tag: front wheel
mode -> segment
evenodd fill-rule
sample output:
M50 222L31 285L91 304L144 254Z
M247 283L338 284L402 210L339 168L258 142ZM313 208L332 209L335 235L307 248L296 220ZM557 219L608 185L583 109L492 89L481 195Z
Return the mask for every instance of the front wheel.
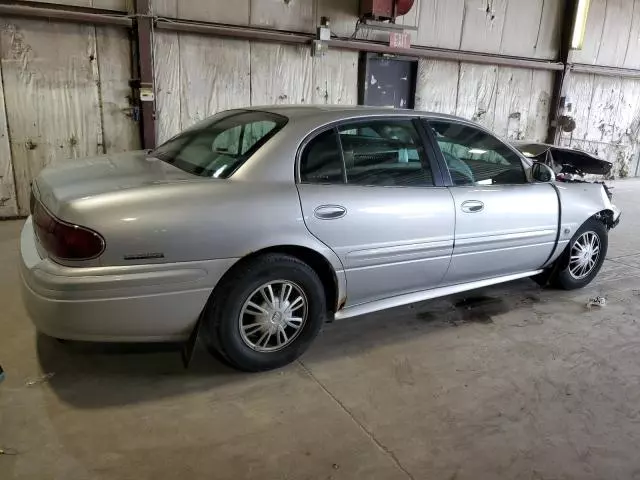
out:
M247 371L262 371L281 367L295 360L304 352L319 332L326 317L326 305L323 285L313 269L293 256L277 254L268 254L248 261L237 267L223 282L210 301L205 313L202 333L208 347L233 367Z
M598 274L606 257L608 246L608 231L602 222L592 218L585 222L576 233L563 253L549 272L544 272L539 276L546 278L548 284L567 290L579 289L588 285Z

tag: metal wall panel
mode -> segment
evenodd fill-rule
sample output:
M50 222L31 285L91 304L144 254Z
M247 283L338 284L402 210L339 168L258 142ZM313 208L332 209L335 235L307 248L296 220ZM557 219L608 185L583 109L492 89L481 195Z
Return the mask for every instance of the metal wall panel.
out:
M629 45L631 26L633 18L634 0L606 0L606 7L605 20L600 43L596 62L600 65L605 65L622 66L624 63L628 45Z
M302 31L310 32L315 31L316 25L316 12L317 0L251 0L250 11L250 23L255 26L266 27L283 30Z
M9 132L7 122L4 98L4 92L1 79L1 71L0 74L0 217L11 217L18 214L16 199L16 193L14 181Z
M181 96L180 65L180 47L179 34L156 31L154 35L154 66L156 97L156 133L158 144L181 132L181 109L180 100Z
M466 50L485 52L499 52L500 50L508 0L465 0L465 13L463 21L463 29L462 34L461 49Z
M56 161L93 155L103 152L103 139L100 113L98 80L98 64L96 56L95 27L75 24L59 24L28 20L16 20L11 23L2 22L1 27L1 62L8 124L11 134L11 146L20 214L28 213L30 183L43 167Z
M618 177L636 173L630 170L630 164L637 155L640 138L640 80L575 73L571 75L565 92L572 107L570 114L575 118L577 127L573 133L562 133L562 143L584 149L615 163L614 172Z
M496 104L494 118L493 130L499 135L505 138L516 139L525 139L527 121L529 113L532 83L532 70L525 69L500 67L498 71Z
M248 41L198 36L199 35L180 34L180 97L181 129L186 128L218 111L246 106L250 95L250 45Z
M640 24L639 10L640 4L639 0L591 0L591 5L587 22L585 38L582 50L571 50L569 61L579 63L632 68L640 65L640 53L638 53Z
M251 49L251 105L278 104L306 104L313 103L312 57L309 52L309 47L261 43L253 43ZM355 77L352 82L358 83Z
M498 67L489 65L478 65L462 63L460 69L460 73L456 114L461 117L473 120L491 129L494 123L497 89Z
M634 0L633 8L633 12L629 37L629 42L626 48L625 57L623 67L628 68L640 69L640 0Z
M249 25L249 18L250 0L234 0L231 7L227 1L213 0L152 0L153 13L160 16L192 20L240 25Z
M155 54L157 101L158 140L163 141L196 122L222 110L252 105L309 103L320 104L357 104L357 80L358 52L331 50L324 57L311 58L309 47L303 47L207 37L197 35L156 33Z
M316 23L319 24L322 16L330 17L331 28L332 32L338 36L343 37L349 37L354 34L355 26L355 19L357 18L359 10L359 0L319 0L317 3Z
M604 25L606 13L606 6L607 0L591 0L589 14L587 19L585 39L581 50L571 50L568 61L578 63L595 64L597 61Z
M462 28L465 6L465 0L421 0L414 9L419 8L419 28L417 33L414 37L414 42L419 45L453 49L459 49L462 35Z
M594 75L590 74L571 74L568 78L565 94L567 103L571 105L570 109L567 113L575 119L576 123L576 128L573 133L573 138L586 138L594 86Z
M508 55L544 58L555 58L558 51L561 18L563 4L562 0L509 0L506 7L506 16L501 41L500 53Z
M416 109L458 115L478 122L491 129L504 138L543 141L547 134L551 93L553 86L553 72L526 69L475 65L455 62L431 60L421 60L419 64L416 94Z
M552 72L537 70L532 70L532 76L530 102L528 116L526 122L525 138L537 141L545 141L549 128L551 99L554 86L554 73Z
M450 114L455 114L458 94L458 82L460 70L460 66L459 62L455 62L435 60L421 59L418 65L418 70L416 90L415 108L419 110L436 112Z
M103 135L103 150L107 153L114 153L140 149L140 143L139 124L134 121L129 80L133 77L131 66L131 45L128 32L122 28L114 27L96 27L97 56L99 72L99 86L101 115Z
M358 52L332 50L322 57L313 58L312 91L312 104L333 104L356 105L358 101L358 87L357 83L358 73Z

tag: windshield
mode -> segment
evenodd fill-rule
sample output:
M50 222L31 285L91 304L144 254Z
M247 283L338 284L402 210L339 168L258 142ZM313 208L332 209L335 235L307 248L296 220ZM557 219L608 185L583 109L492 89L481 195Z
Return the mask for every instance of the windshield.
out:
M238 111L222 118L218 115L203 121L186 130L152 151L150 155L175 166L189 173L204 177L227 178L287 123L287 118L273 113L257 111Z

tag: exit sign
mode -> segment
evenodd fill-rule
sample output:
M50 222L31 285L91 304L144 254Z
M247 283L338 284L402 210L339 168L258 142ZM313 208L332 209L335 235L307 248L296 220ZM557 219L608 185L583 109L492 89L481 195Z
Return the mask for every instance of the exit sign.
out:
M411 38L409 32L390 32L389 43L390 47L392 48L407 49L411 48Z

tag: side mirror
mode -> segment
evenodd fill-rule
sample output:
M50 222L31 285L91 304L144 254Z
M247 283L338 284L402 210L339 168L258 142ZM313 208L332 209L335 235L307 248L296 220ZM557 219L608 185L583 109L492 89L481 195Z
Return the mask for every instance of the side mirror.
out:
M547 165L543 163L539 162L534 162L532 168L532 177L534 181L538 182L547 183L554 182L556 178L553 170Z

